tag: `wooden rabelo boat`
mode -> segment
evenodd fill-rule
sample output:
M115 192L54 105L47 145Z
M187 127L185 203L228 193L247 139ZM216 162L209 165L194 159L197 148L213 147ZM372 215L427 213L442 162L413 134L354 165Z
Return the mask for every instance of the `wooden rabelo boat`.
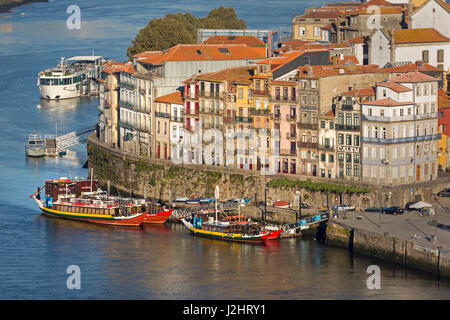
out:
M213 212L209 211L207 212L203 211L194 213L190 218L182 218L181 221L184 225L193 235L197 236L237 242L254 243L264 243L264 238L270 235L271 231L265 231L263 226L258 223L251 223L248 221L245 223L237 223L233 221L235 217L227 220L226 218L219 222L217 215L217 210L214 211L215 218L212 216Z
M131 226L136 227L141 226L147 215L145 203L143 200L133 199L126 199L107 196L105 192L97 188L98 181L91 180L59 178L54 180L47 180L44 187L37 189L35 193L31 195L41 210L43 215L65 219L89 222L99 224L119 226ZM40 193L45 187L45 195L42 200Z
M161 208L157 208L156 210L148 210L143 222L147 224L162 224L166 222L172 213L174 209L169 210L165 210Z

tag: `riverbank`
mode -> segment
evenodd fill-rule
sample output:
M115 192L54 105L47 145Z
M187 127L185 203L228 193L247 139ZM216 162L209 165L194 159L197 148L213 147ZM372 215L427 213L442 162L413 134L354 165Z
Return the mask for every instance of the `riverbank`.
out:
M196 195L207 197L213 197L215 185L220 186L220 199L250 198L259 201L266 199L271 204L276 201L281 200L294 204L300 195L302 200L310 204L312 209L317 210L337 204L344 203L352 204L359 210L375 206L403 206L412 199L411 186L399 186L388 189L375 186L360 185L356 186L344 181L313 177L298 176L283 174L263 175L258 171L243 170L235 168L206 165L182 164L176 164L171 161L138 156L107 145L99 141L94 134L87 139L88 167L93 169L95 177L104 187L109 180L111 185L128 193L132 190L135 195L142 197L145 191L148 197L157 198L167 201L177 196L190 197ZM449 177L441 177L432 182L417 183L414 187L414 195L428 201L435 194L448 185ZM265 190L265 185L269 183L269 189ZM335 192L329 191L334 189L340 190Z
M365 194L346 194L329 196L323 192L285 187L272 187L265 191L265 185L274 179L279 179L278 175L270 176L262 176L252 172L231 168L225 168L202 165L176 165L170 161L145 158L125 153L120 150L110 148L99 141L95 136L91 135L87 142L89 161L89 167L94 169L94 177L104 185L109 181L111 185L122 192L129 193L131 189L135 196L142 196L145 189L147 197L168 201L178 196L190 196L194 194L207 197L213 196L214 185L220 185L220 199L255 198L259 201L264 200L266 194L268 203L279 200L294 202L294 195L301 194L303 199L308 197L312 210L317 212L319 208L339 202L354 204L358 209L354 212L346 214L345 218L334 219L302 233L312 235L318 239L324 238L327 245L347 248L351 251L417 269L433 273L443 277L450 277L450 235L449 231L439 232L444 235L438 237L439 242L432 242L430 226L427 224L432 218L418 217L416 213L395 216L383 215L381 224L377 225L375 218L380 218L379 214L368 214L361 210L365 207L381 205L389 206L396 205L403 207L406 202L411 200L410 186L400 186L389 189L373 187ZM415 184L415 194L430 202L436 193L448 185L448 178L444 177L429 183ZM295 213L282 212L269 215L267 221L274 224L287 224L295 221ZM243 207L241 212L253 220L261 220L261 209L254 207ZM450 221L445 221L446 206L450 207L450 203L436 212L441 226L450 225ZM389 198L381 199L389 194Z
M400 216L394 216L376 213L358 212L348 213L343 217L336 219L329 219L325 237L325 244L349 249L352 252L399 264L408 267L432 273L442 277L450 277L450 216L446 211L447 205L450 205L450 199L440 199L439 202L443 204L443 208L438 208L436 216L428 217L421 217L414 211L406 212Z
M10 12L12 8L20 6L26 4L36 2L48 2L48 0L0 0L0 12Z

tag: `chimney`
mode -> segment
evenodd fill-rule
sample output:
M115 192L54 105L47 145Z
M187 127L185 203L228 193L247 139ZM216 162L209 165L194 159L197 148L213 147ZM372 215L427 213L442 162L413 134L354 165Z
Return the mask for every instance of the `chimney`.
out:
M308 75L313 75L313 70L311 66L311 65L308 64L307 66L306 64Z
M421 60L417 60L415 64L416 66L421 67L422 67L424 62Z

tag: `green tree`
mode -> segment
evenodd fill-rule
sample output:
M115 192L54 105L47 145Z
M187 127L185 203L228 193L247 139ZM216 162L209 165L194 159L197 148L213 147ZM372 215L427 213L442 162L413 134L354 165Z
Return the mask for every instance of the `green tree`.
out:
M130 58L134 55L146 51L161 50L165 50L178 44L192 44L197 42L197 28L224 29L246 29L246 24L244 20L238 19L233 8L220 7L210 11L206 17L198 18L188 12L184 13L169 14L162 18L157 18L150 20L146 27L140 30L133 41L131 46L127 50L127 54Z

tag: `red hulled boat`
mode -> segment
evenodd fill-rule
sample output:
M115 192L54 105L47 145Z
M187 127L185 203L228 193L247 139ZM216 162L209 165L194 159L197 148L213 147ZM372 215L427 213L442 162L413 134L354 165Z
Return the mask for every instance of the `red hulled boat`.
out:
M143 222L147 224L161 224L165 223L172 213L173 211L173 209L166 211L162 211L155 213L147 213L145 217Z

